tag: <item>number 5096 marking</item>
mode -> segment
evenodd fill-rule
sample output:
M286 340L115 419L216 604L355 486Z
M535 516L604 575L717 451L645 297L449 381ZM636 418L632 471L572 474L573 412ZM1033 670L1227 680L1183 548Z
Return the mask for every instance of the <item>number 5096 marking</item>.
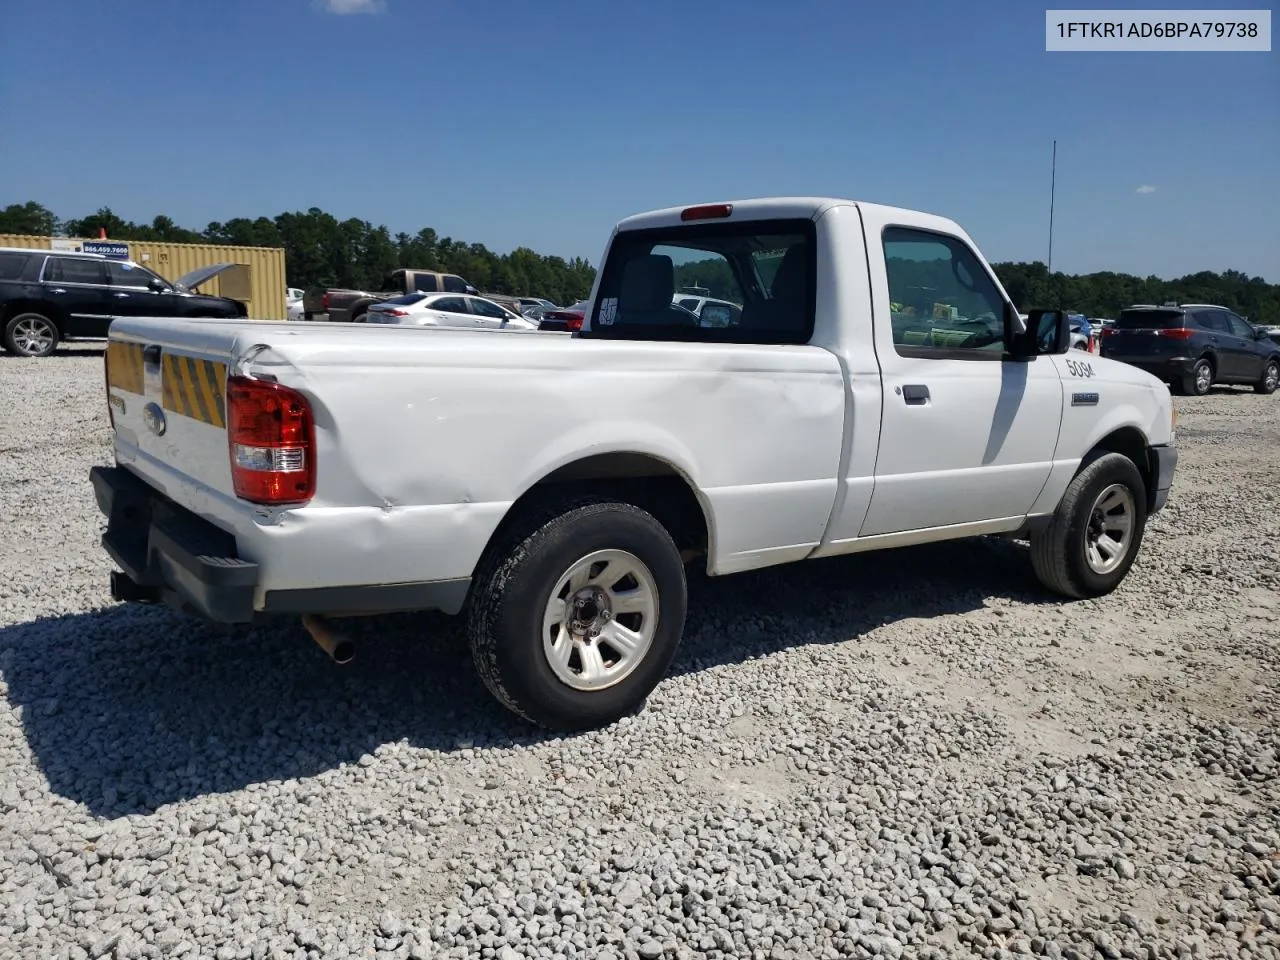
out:
M1079 362L1067 357L1066 365L1073 376L1086 378L1090 378L1095 375L1090 363L1084 362Z

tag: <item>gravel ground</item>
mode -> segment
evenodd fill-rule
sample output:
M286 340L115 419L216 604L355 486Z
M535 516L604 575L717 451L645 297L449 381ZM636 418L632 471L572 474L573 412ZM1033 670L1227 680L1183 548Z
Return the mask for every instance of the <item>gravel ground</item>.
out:
M0 360L0 931L0 958L267 957L891 958L1038 955L1055 958L1280 957L1280 398L1230 390L1179 401L1182 459L1168 509L1151 523L1141 561L1120 591L1103 600L1061 604L1036 587L1023 547L1001 541L951 544L828 561L695 584L684 652L643 713L590 736L548 737L519 726L486 696L449 620L401 617L360 622L358 661L336 668L295 624L228 634L159 610L111 606L87 468L110 458L98 350L85 349L42 361Z

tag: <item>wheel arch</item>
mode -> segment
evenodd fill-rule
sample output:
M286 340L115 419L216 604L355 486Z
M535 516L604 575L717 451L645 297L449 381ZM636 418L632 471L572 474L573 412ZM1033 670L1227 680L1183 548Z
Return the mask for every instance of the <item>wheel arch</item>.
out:
M531 515L556 503L589 496L612 497L650 512L668 531L683 554L706 554L709 559L714 541L714 522L711 508L688 473L666 458L652 453L632 450L616 450L582 455L550 468L526 487L514 501L486 543L482 557L509 535L511 528Z
M15 315L26 312L38 313L51 321L58 330L60 337L64 334L64 318L60 310L55 308L53 304L43 300L28 297L14 299L0 306L0 325L6 324Z
M1146 436L1137 426L1127 425L1115 429L1098 440L1082 460L1076 473L1105 453L1115 453L1125 456L1134 463L1142 477L1146 494L1148 512L1152 508L1156 494L1156 472L1150 445Z

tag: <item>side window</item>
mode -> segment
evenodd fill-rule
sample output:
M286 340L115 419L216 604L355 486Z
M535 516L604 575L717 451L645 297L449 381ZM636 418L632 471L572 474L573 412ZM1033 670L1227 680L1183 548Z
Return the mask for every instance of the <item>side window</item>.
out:
M419 292L432 293L439 292L438 279L435 274L427 273L415 273L413 282L415 290Z
M133 264L114 262L107 263L110 285L146 288L148 284L155 276L148 271Z
M893 345L899 356L920 358L989 359L1004 356L1004 299L972 250L957 238L909 228L894 227L884 230L883 243L889 289Z
M1201 310L1198 315L1200 319L1200 325L1206 329L1220 333L1230 333L1230 327L1225 314L1221 311L1217 310Z
M505 320L507 315L500 306L491 302L477 298L471 298L469 301L474 312L478 315L494 319Z
M696 312L699 302L698 298L687 297L679 300L678 305L686 309Z
M455 275L445 275L443 278L443 289L447 292L466 293L468 285L464 279Z
M0 253L0 280L17 280L21 278L30 259L29 255L13 253Z
M100 285L107 284L102 261L76 258L52 257L47 263L44 279L51 282Z
M388 292L397 291L404 292L405 271L395 271L385 276L380 283L378 289L383 292Z
M1237 315L1227 312L1225 316L1231 328L1231 333L1238 337L1251 340L1254 338L1253 329L1247 322Z
M463 314L469 313L465 301L460 297L443 297L430 304L431 309L444 312Z

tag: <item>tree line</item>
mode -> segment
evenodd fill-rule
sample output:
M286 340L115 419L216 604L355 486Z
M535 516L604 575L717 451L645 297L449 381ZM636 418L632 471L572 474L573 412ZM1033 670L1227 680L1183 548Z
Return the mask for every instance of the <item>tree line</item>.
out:
M111 239L146 241L284 247L288 285L305 288L316 286L375 288L387 273L401 266L457 273L485 292L522 296L541 296L565 305L589 295L596 269L585 259L542 255L523 247L502 256L479 244L440 236L429 226L412 235L353 218L342 221L319 209L209 223L201 232L182 227L160 214L148 224L129 222L105 207L85 217L61 220L40 203L31 202L0 208L0 233L97 237L101 227ZM1133 303L1195 302L1220 304L1258 323L1280 324L1280 285L1232 269L1221 273L1205 271L1171 280L1106 271L1082 275L1051 273L1042 261L992 264L1002 283L1020 309L1058 308L1081 312L1092 317L1112 317ZM727 271L707 262L680 265L678 282L711 287L713 297L736 285Z
M542 255L524 246L502 256L479 244L439 236L433 228L423 228L415 234L389 232L387 227L352 218L343 221L317 208L253 219L236 218L223 222L210 222L201 232L181 227L162 214L147 224L125 220L106 206L85 217L59 220L52 211L35 201L0 208L0 233L95 238L104 229L108 238L118 240L284 247L287 285L306 289L314 286L377 289L388 273L403 266L458 274L482 291L517 296L539 296L566 306L588 295L596 272L586 259Z

